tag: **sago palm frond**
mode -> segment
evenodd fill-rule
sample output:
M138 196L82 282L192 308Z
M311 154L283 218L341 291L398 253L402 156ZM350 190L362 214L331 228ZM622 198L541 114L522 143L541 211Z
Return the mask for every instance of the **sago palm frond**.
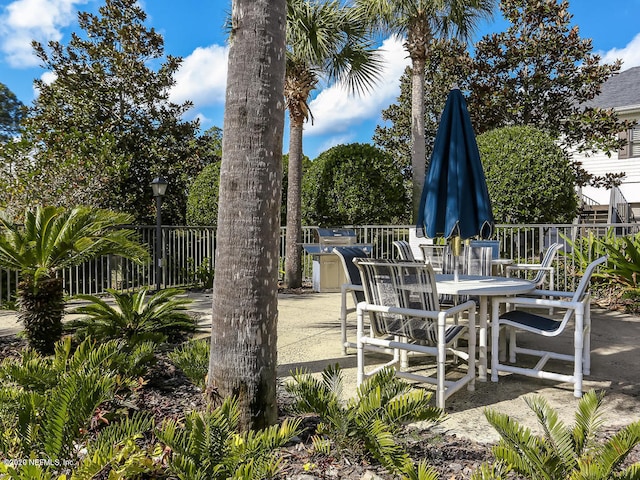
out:
M408 466L403 470L402 474L403 478L410 480L438 480L439 476L438 472L424 460L420 460L417 464L406 465Z
M407 469L409 465L413 463L411 459L404 448L397 443L387 424L380 420L374 420L367 429L367 434L365 438L365 446L374 458L390 472L397 475Z
M432 393L421 389L416 389L396 397L389 401L384 408L384 417L387 423L391 425L400 425L417 421L422 421L426 420L437 423L441 421L446 414L443 410L431 404Z
M96 439L88 443L87 448L87 453L79 466L74 472L74 478L93 478L106 467L116 463L116 456L121 453L120 449L126 442L142 438L143 434L153 430L154 424L153 417L146 412L135 412L129 417L127 417L102 429Z
M80 437L80 428L86 427L89 423L93 413L100 404L113 397L115 386L115 378L103 375L99 372L95 371L87 375L76 376L72 375L63 378L59 386L52 390L49 394L48 410L42 427L44 440L44 451L52 458L66 457L71 452L73 440Z
M324 378L320 379L313 377L310 373L299 370L293 373L293 382L288 382L285 386L286 391L292 394L296 399L295 410L300 413L315 413L321 416L326 415L338 408L340 404L340 399L337 393L331 387L337 383L333 381L327 383Z
M550 457L557 459L558 463L557 470L567 472L575 469L577 458L572 432L559 420L557 412L551 408L546 400L541 397L529 397L524 399L529 407L536 415L539 424L543 430L545 439L545 448Z
M74 309L72 313L84 315L80 318L70 322L68 329L75 332L80 337L92 337L99 339L122 338L132 343L178 333L191 332L195 330L195 320L187 313L187 307L193 300L180 296L185 292L173 288L160 291L149 297L147 302L148 289L144 288L135 293L121 292L111 289L106 290L112 297L117 306L111 306L105 299L91 295L77 295L76 298L89 302Z
M299 421L285 421L282 425L255 432L238 433L240 413L237 400L226 399L220 407L212 411L191 413L186 416L183 425L173 420L166 421L157 432L158 438L172 450L168 463L170 470L180 478L190 479L195 478L217 479L238 478L252 478L259 479L276 473L280 463L273 454L274 449L283 445L299 432Z
M603 471L610 475L618 470L627 457L631 452L640 442L640 420L625 427L619 431L613 436L598 450L597 461ZM636 463L635 468L640 470L640 463Z
M5 384L10 384L19 385L28 390L43 392L52 387L57 383L57 369L51 365L51 359L41 357L34 349L26 348L21 353L20 358L16 359L12 358L5 359L0 365L0 380Z
M210 343L209 338L202 339L190 340L185 344L168 354L169 359L178 367L182 370L189 380L199 387L205 389L205 380L208 373L208 367L210 351Z
M552 478L547 471L544 451L537 437L532 434L531 429L521 426L507 415L490 410L485 410L485 416L488 421L496 430L501 437L501 441L493 450L496 459L504 461L508 464L512 465L515 470L526 475L530 475L534 478L547 479Z
M573 434L577 456L582 456L587 451L597 446L596 437L602 426L603 420L599 411L604 399L604 391L597 393L592 390L584 394L578 405L575 415L575 423L573 429Z
M541 398L528 399L527 403L536 414L544 432L543 436L533 436L529 429L522 427L506 415L487 410L485 414L490 424L497 430L501 437L501 442L492 450L497 460L508 465L517 473L531 479L570 480L592 480L620 478L640 478L633 476L640 473L640 463L622 470L621 466L629 454L640 442L640 422L636 422L624 428L603 444L597 444L597 434L602 424L599 409L603 401L603 395L592 390L584 394L579 402L575 417L575 424L570 431L558 419L557 413ZM484 476L476 478L491 478L488 465L483 471Z

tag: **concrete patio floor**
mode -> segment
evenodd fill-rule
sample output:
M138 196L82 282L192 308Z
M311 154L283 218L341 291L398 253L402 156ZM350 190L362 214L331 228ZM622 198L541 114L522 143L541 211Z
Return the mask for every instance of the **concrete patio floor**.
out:
M279 299L278 342L278 374L284 381L288 380L292 371L302 369L318 374L328 365L338 363L344 372L345 397L354 395L356 380L356 357L353 349L348 356L343 355L340 343L340 326L338 318L340 306L340 293L306 293L302 294L280 294ZM640 318L629 315L592 307L592 363L591 374L585 378L584 391L591 389L604 390L606 394L603 412L604 427L616 429L640 419ZM527 395L541 395L559 412L560 418L571 426L578 400L574 398L572 385L509 374L501 375L498 383L476 381L475 391L460 390L446 401L447 419L437 428L443 432L483 442L494 442L499 438L484 416L484 409L488 407L507 414L537 431L536 419L523 400ZM211 293L188 293L194 300L191 310L200 314L200 324L206 328L211 323ZM20 330L13 312L2 310L0 314L0 336L15 333ZM554 343L560 351L571 352L573 339L570 332L556 339L544 339ZM519 335L519 344L540 345L542 338L532 335ZM388 357L368 354L367 365L382 363ZM349 317L350 338L355 338L355 313ZM569 373L572 369L568 363L558 367Z

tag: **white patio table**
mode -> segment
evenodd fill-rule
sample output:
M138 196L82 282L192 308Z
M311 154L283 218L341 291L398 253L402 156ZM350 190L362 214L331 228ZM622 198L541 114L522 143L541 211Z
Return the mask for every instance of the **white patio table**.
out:
M526 293L535 289L535 284L528 280L498 276L491 276L487 277L477 276L459 275L457 282L452 274L436 274L436 286L438 294L459 295L467 295L478 297L478 343L477 348L479 356L478 367L478 380L487 382L487 331L488 299L492 296L508 296Z

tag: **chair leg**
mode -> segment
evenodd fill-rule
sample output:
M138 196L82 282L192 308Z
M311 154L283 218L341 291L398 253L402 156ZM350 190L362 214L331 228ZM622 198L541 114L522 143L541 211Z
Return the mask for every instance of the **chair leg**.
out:
M498 321L499 315L499 304L492 302L492 311L491 315L492 321L491 336L492 334L491 351L491 378L492 382L498 382L498 377L499 359L500 353L499 349L500 341L500 326Z
M341 288L341 307L340 314L341 336L343 352L343 355L347 355L347 335L346 328L347 308L346 304L347 300L346 290L343 288Z
M359 386L364 380L364 345L362 341L364 334L364 313L359 307L357 310L357 385Z
M507 328L507 329L509 336L509 360L512 364L516 362L516 348L517 346L516 341L517 343L516 336L516 329L514 328Z
M583 364L583 351L584 329L583 331L584 323L584 310L583 306L579 306L576 310L575 317L574 346L574 397L578 398L582 397Z
M590 340L591 332L590 301L587 299L585 308L584 323L584 339L583 362L583 369L584 375L590 375L590 358L591 344Z
M437 336L438 340L437 351L437 377L436 400L436 406L440 408L444 409L445 405L445 373L446 351L444 339L445 337L445 331L444 318L438 320L438 329Z

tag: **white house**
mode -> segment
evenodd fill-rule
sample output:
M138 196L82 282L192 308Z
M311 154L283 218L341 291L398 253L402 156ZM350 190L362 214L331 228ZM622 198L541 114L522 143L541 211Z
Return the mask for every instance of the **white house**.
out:
M635 121L636 125L628 131L619 133L621 137L627 138L629 144L622 150L613 154L609 157L603 153L587 155L581 154L574 154L574 159L581 162L584 168L591 174L600 176L609 173L618 173L623 171L626 175L619 189L628 203L632 205L636 218L639 218L640 208L640 67L635 67L616 74L603 84L601 93L593 100L584 104L588 106L606 108L613 108L618 114L621 119ZM583 187L582 194L602 205L609 205L611 191L606 189L597 189L593 187Z

